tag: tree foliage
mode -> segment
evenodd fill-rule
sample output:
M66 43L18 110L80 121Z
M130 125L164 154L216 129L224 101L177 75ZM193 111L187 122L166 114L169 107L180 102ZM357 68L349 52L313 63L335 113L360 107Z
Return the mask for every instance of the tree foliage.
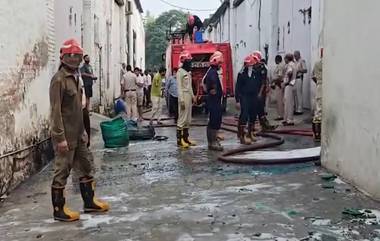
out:
M171 28L172 31L182 29L184 29L186 24L186 13L178 10L171 10L161 14L161 15L156 18L148 16L145 22L146 42L146 67L149 69L157 69L165 64L162 59L162 55L166 52L166 49L168 44L166 36L166 32Z

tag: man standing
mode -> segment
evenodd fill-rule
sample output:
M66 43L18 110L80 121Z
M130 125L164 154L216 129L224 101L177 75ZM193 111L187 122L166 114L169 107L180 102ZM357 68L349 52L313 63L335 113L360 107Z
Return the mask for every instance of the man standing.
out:
M83 50L73 38L64 43L61 49L61 64L60 68L51 81L49 93L50 97L51 113L51 128L52 140L55 152L54 169L54 175L51 192L52 196L52 202L54 209L54 219L61 221L75 221L79 219L79 212L73 212L66 207L66 200L64 194L65 187L72 168L74 168L80 177L80 189L84 204L84 212L103 212L109 210L109 205L96 199L94 195L94 179L91 174L91 164L89 149L86 147L87 137L84 130L80 83L79 82L79 67L83 57Z
M138 121L142 121L143 119L143 115L142 111L144 98L144 78L143 78L141 70L137 67L135 67L134 72L136 76L137 80L136 79L137 89L137 102L138 116Z
M137 101L137 87L138 89L137 82L137 76L132 71L132 67L129 65L127 65L127 73L124 75L123 80L124 78L123 91L127 107L127 118L131 119L132 120L137 120L138 116Z
M305 60L301 58L301 54L300 51L295 51L294 54L296 70L297 70L296 80L295 89L296 87L295 104L295 114L298 115L302 115L303 113L303 86L304 74L308 73L307 72L307 68Z
M195 29L196 27L197 31L201 31L203 27L203 23L201 19L196 15L189 15L186 27L186 31L188 34L191 41L193 41L194 27Z
M316 96L315 111L313 121L313 129L314 137L315 141L319 142L321 139L321 132L322 112L322 75L323 71L322 66L323 66L322 62L323 56L323 49L321 49L321 60L316 63L313 70L313 80L316 84L317 87L316 92Z
M124 76L127 72L126 67L128 66L124 63L122 63L122 67L120 71L120 85L121 87L120 92L122 97L124 95L123 90L124 78L123 78Z
M192 77L191 73L192 63L192 57L191 53L185 50L180 55L180 68L177 73L178 96L179 104L179 116L177 124L177 145L182 148L187 148L190 146L194 146L197 144L189 139L189 129L191 124L192 118L192 103L195 102L195 97L193 92L192 83Z
M157 119L157 124L163 124L161 123L161 119L163 100L163 92L162 88L163 78L164 78L166 73L166 69L162 67L156 75L154 76L151 90L152 110L152 115L150 123L152 126L153 124L154 119Z
M151 93L152 79L151 75L148 70L145 70L145 76L144 83L145 87L144 91L145 99L145 107L148 108L150 107L151 101Z
M276 65L273 71L272 80L272 88L274 89L277 107L277 109L278 117L274 120L281 121L282 121L284 116L284 91L282 87L284 76L285 67L283 63L282 62L282 56L278 55L275 57L275 61Z
M84 84L85 93L86 97L86 106L87 110L91 110L89 109L90 105L90 97L91 99L93 95L93 91L92 87L94 83L97 79L97 77L95 77L93 73L93 69L91 65L90 64L90 58L87 54L86 56L85 54L84 59L85 62L81 68L81 74Z
M223 113L221 101L223 94L221 82L219 76L218 71L221 65L224 61L223 54L217 50L210 58L210 64L211 66L205 78L205 82L207 93L207 99L206 104L209 111L209 122L207 127L207 131L208 149L218 151L223 151L223 148L218 140L217 135L221 127L222 119L222 113Z
M166 81L165 86L165 95L169 100L169 111L170 115L174 116L175 122L176 123L177 123L178 117L178 96L177 81L176 76L178 69L179 68L173 68L173 72L171 77Z
M286 62L284 81L283 85L284 87L284 118L283 125L286 126L293 126L294 124L294 93L295 91L294 86L296 82L296 78L297 70L296 66L294 62L294 58L293 54L287 54L285 57L285 64Z
M257 113L260 125L263 131L269 131L275 129L275 127L271 125L270 125L269 121L266 116L266 110L265 112L267 94L268 88L268 70L266 64L265 59L262 58L262 55L260 51L256 51L251 55L254 57L258 59L258 61L254 66L255 73L259 75L261 87L258 97L258 106Z
M259 105L259 95L262 85L261 81L262 79L256 72L254 66L259 62L258 58L252 55L250 55L245 58L244 62L245 66L243 70L238 75L235 92L235 96L236 104L237 108L240 109L240 114L238 128L238 136L240 143L246 145L250 145L254 139L254 127L257 116ZM248 122L248 134L245 133L245 129Z

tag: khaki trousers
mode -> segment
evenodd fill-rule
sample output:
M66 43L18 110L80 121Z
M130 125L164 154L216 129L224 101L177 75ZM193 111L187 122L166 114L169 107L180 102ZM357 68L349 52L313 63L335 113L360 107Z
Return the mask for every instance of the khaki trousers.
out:
M62 188L66 187L67 179L69 176L72 169L74 169L76 176L81 177L92 176L92 172L94 163L93 161L93 157L86 145L83 141L79 140L76 148L72 149L67 152L63 153L59 153L56 151L56 155L54 161L54 174L52 186L56 188ZM56 145L54 149L56 150Z
M315 108L313 122L316 123L321 123L322 121L322 85L318 84L320 85L317 85L316 96L315 104Z
M157 121L159 121L161 120L162 108L163 102L163 98L155 96L153 96L151 97L152 105L152 116L151 120L157 119Z
M127 118L134 120L136 120L138 117L137 100L137 92L135 91L128 91L126 92L125 93L125 99L127 107Z
M296 79L295 86L295 104L296 112L303 112L303 80L299 78L300 79Z
M294 121L294 93L295 91L293 86L289 85L287 85L286 87L285 85L284 98L284 120L290 123L293 123Z
M185 106L185 107L183 110L181 107L181 103L178 103L178 117L177 126L179 129L190 128L191 123L192 119L192 96L190 93L184 92L183 94L183 98Z
M284 89L278 86L275 87L274 93L276 101L276 105L278 116L283 118L284 116Z

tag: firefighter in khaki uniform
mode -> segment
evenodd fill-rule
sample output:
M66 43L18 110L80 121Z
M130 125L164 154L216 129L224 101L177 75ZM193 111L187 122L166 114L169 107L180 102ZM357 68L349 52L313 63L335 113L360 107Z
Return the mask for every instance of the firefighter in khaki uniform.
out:
M322 77L323 71L322 66L323 66L322 62L323 54L323 49L321 49L321 60L316 63L313 70L313 80L316 84L317 87L316 92L315 113L314 111L313 125L312 123L314 136L315 141L319 142L321 139L321 132L322 112Z
M75 212L68 209L65 204L64 190L71 170L74 168L80 177L80 189L84 204L84 212L101 212L106 211L110 208L107 203L97 200L94 196L94 189L95 185L93 177L91 175L92 164L91 155L86 145L88 136L85 134L83 120L81 87L79 81L79 72L78 68L83 58L83 51L79 45L75 40L71 39L66 41L61 49L61 67L51 80L50 89L51 121L51 132L53 144L56 156L54 162L54 176L51 189L52 198L52 202L54 210L54 219L61 221L74 221L79 219L79 212Z
M183 51L180 55L180 68L177 73L178 99L178 107L179 111L177 125L177 145L183 148L187 148L190 146L194 146L197 144L189 139L189 129L191 124L192 116L192 104L195 98L192 87L191 64L192 59L192 55L187 51Z

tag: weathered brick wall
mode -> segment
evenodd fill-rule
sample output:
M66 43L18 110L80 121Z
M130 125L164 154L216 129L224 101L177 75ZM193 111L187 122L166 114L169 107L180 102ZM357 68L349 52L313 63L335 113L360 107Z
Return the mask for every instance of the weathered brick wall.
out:
M19 0L17 1L9 1L0 7L0 28L4 34L0 34L0 159L0 196L13 188L38 169L50 159L52 150L49 144L45 142L39 145L33 145L49 137L49 115L50 109L48 92L51 77L55 68L55 48L54 21L54 0Z
M50 139L46 140L36 144L25 150L9 155L5 155L0 158L0 197L7 194L16 187L22 182L32 175L40 170L50 162L54 156L52 145Z

